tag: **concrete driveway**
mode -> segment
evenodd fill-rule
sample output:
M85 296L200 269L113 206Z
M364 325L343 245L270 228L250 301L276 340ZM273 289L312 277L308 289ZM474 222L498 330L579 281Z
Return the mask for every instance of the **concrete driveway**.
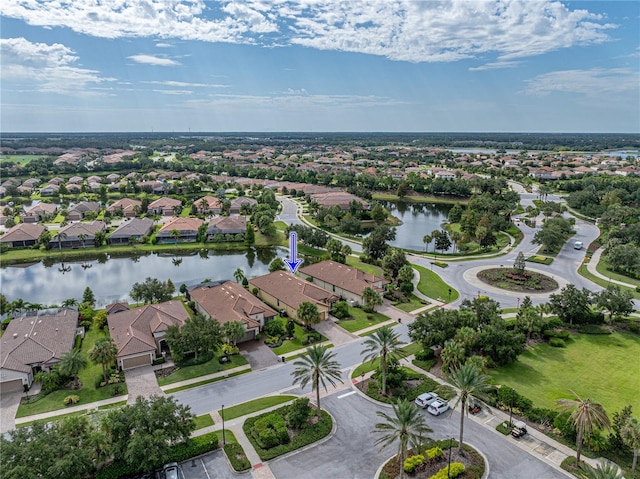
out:
M180 479L229 479L248 478L252 475L249 471L242 473L231 472L229 465L222 450L219 449L208 454L199 457L194 460L189 460L180 464Z
M125 377L129 393L127 401L128 404L133 404L138 396L148 398L153 395L164 395L157 382L153 366L149 365L128 370L125 370Z
M0 394L0 434L3 434L14 429L15 429L15 417L22 397L24 393L20 391L10 392Z
M271 349L260 340L255 340L253 341L248 341L239 345L241 355L248 361L251 367L252 371L256 371L262 369L278 364L279 359Z
M334 322L336 318L330 317L330 319L314 325L314 329L327 338L335 347L346 343L349 343L359 338L358 336L343 329Z

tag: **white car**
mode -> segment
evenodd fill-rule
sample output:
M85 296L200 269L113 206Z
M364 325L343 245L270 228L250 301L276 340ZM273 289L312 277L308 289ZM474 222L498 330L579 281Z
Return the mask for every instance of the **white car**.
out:
M444 400L440 398L431 403L428 407L427 411L432 415L437 416L445 412L450 409L449 404Z
M427 392L429 393L424 393L420 395L416 398L414 402L417 406L421 408L425 408L430 405L439 398L436 393L432 392Z
M166 464L163 469L165 479L179 479L179 467L177 463L173 462L173 463Z

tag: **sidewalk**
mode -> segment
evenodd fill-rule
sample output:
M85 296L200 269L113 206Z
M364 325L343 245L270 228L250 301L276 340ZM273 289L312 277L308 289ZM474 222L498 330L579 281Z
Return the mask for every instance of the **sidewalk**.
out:
M586 265L589 272L595 276L599 278L607 281L611 283L635 289L637 285L627 283L613 279L604 275L597 271L597 264L599 263L601 256L603 252L602 246L595 251Z
M243 366L238 366L238 367L203 376L199 376L194 378L165 385L160 387L163 392L169 390L209 380L227 376L232 374L251 369L250 365L245 365Z
M76 412L97 409L101 406L105 406L124 401L126 402L128 398L128 395L123 395L112 398L77 406L65 407L64 409L60 409L15 419L16 425L32 421L47 419Z

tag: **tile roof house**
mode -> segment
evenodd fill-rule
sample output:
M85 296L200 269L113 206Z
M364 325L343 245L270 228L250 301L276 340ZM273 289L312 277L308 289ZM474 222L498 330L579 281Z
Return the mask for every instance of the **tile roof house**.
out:
M5 246L14 248L19 247L28 247L37 244L41 235L46 231L46 227L40 224L26 223L20 223L9 229L4 235L0 236L0 243Z
M100 232L103 233L106 231L106 224L102 221L94 221L90 223L73 223L62 228L48 243L48 248L66 248L95 247L95 235Z
M139 240L143 237L151 234L153 230L154 224L153 220L149 218L134 218L128 221L124 221L107 239L107 244L112 245L126 245Z
M301 302L310 302L317 306L322 320L328 319L331 305L338 300L338 296L296 276L288 272L278 271L249 280L250 290L258 288L257 297L279 310L284 310L292 318L297 319L297 311Z
M138 200L127 198L121 198L105 209L113 214L117 214L121 213L125 217L131 218L137 216L141 211L142 202Z
M36 223L44 220L45 216L54 215L58 209L57 205L50 203L40 202L36 204L25 210L24 214L20 218L23 223Z
M120 301L122 302L118 302L110 304L106 306L105 307L105 311L107 315L129 310L130 310L130 308L129 303L125 301Z
M64 354L73 349L75 338L77 332L78 312L70 309L63 309L52 315L23 316L13 319L8 325L0 341L0 388L2 392L17 391L23 391L25 386L30 387L33 381L34 373L41 371L49 371L57 363Z
M149 204L147 210L149 214L157 215L170 216L177 214L180 212L182 205L181 201L171 198L167 197L163 197L154 201Z
M312 283L330 292L355 303L362 304L362 296L365 288L369 287L379 292L383 292L385 285L390 282L384 279L337 262L328 260L310 265L300 269L300 274L304 277L310 277Z
M220 285L203 285L189 291L190 299L195 302L196 310L208 317L217 319L220 324L236 321L241 321L245 325L246 335L240 342L244 341L253 340L265 324L277 315L276 311L269 307L240 285L230 280Z
M362 204L363 208L366 210L370 209L370 205L355 195L341 191L333 191L335 192L320 193L311 195L312 200L316 201L321 206L328 208L332 206L338 206L343 210L349 210L352 201L356 201Z
M198 218L193 218L173 217L162 226L156 236L157 243L162 244L180 242L197 242L198 228L205 222ZM170 233L175 230L180 235L176 238Z
M41 196L53 196L53 195L58 193L59 191L59 186L55 184L50 183L43 187L40 191Z
M244 209L248 209L256 205L257 205L257 200L253 198L248 197L240 197L236 198L231 201L230 214L240 214Z
M91 212L98 212L100 209L100 204L96 202L83 201L78 203L74 206L68 210L68 214L67 219L71 221L78 221L83 219L86 213Z
M241 216L231 216L227 217L218 217L213 219L208 223L207 234L207 241L220 241L224 240L243 241L246 231L247 221L245 217ZM222 235L234 235L232 238Z
M223 202L217 198L212 196L207 195L197 200L193 203L197 210L198 214L220 214L222 210L223 206Z
M164 337L168 327L174 325L182 327L189 316L181 301L170 301L157 304L153 304L111 314L107 318L110 335L118 347L117 360L118 366L123 369L129 369L141 366L150 365L167 347Z

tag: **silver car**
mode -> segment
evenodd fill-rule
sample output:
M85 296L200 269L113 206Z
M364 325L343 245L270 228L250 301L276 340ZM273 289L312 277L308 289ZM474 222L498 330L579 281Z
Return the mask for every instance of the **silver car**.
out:
M435 392L427 392L429 393L424 393L420 395L416 398L414 402L418 407L423 408L427 407L439 398Z
M173 462L174 463L169 463L164 466L163 470L165 479L179 479L179 474L178 469L179 467L177 463Z
M431 415L437 416L445 412L450 409L449 404L444 400L439 398L433 402L429 406L427 410Z

